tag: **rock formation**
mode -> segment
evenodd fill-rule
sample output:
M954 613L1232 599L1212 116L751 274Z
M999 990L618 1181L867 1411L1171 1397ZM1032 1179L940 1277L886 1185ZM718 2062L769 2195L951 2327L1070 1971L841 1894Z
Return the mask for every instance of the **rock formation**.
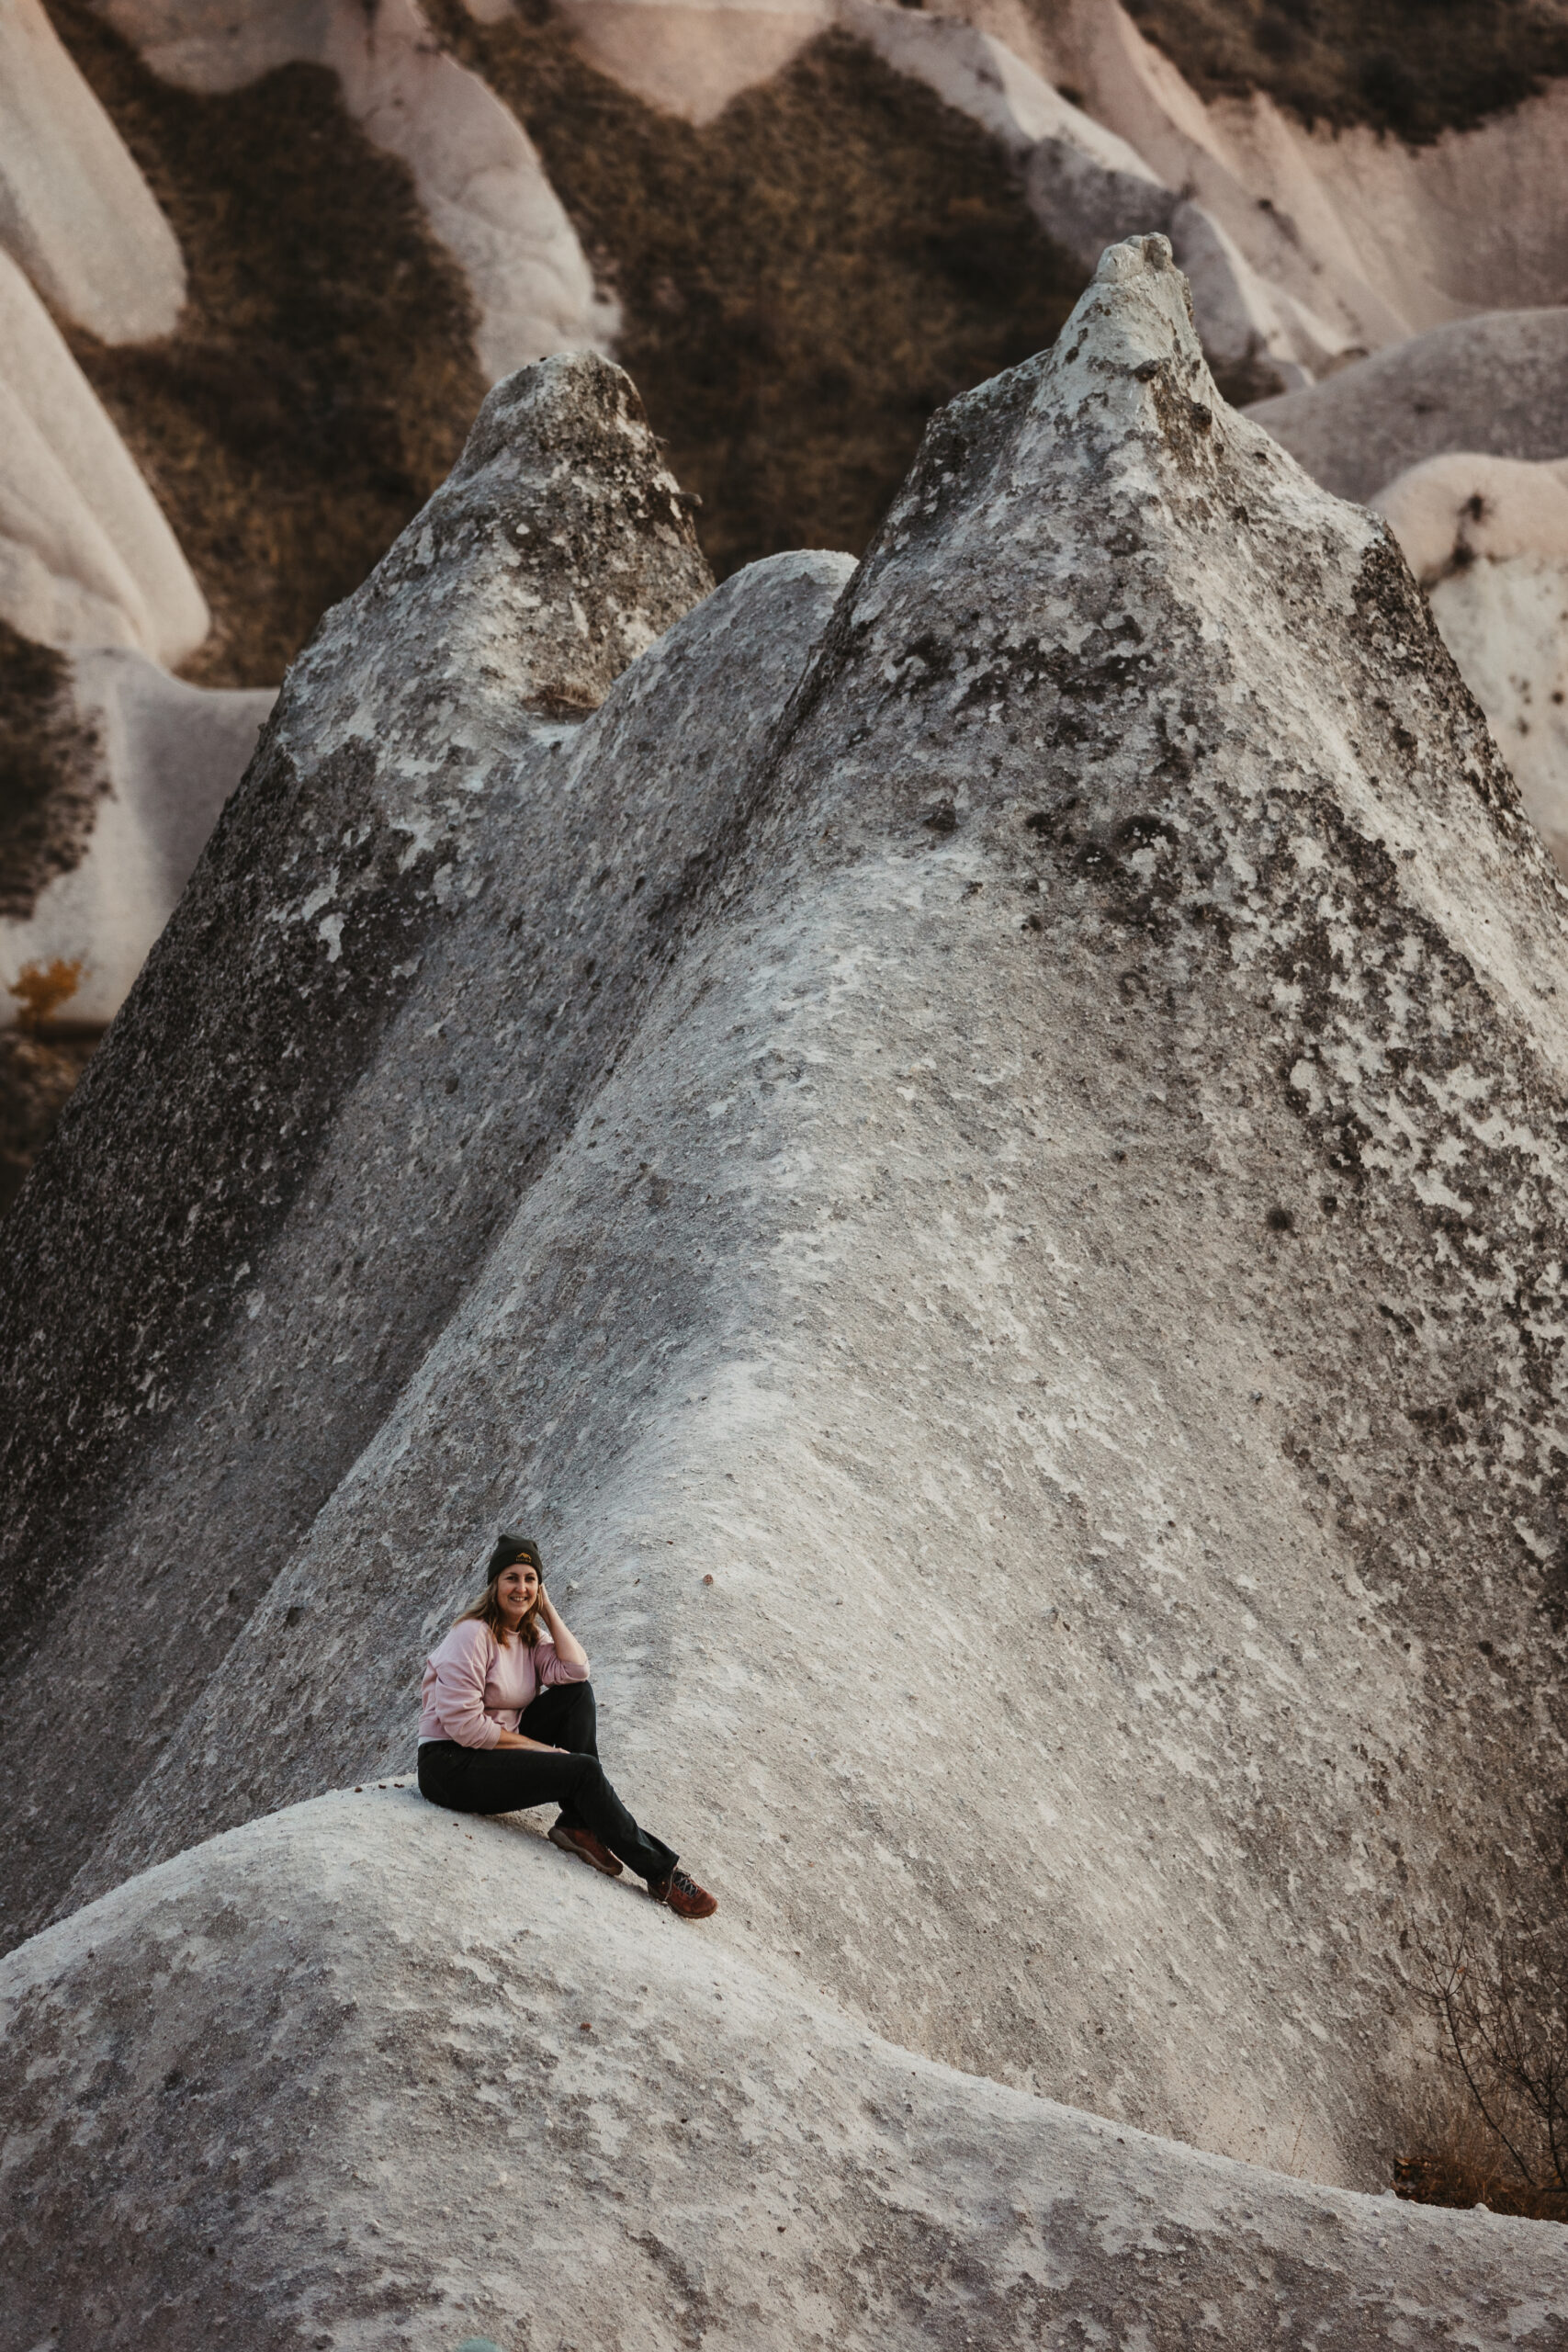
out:
M1369 350L1435 326L1463 310L1559 303L1568 291L1562 229L1564 193L1559 165L1568 85L1555 79L1529 96L1531 74L1520 76L1521 103L1456 109L1461 119L1429 120L1416 135L1367 105L1314 111L1279 103L1266 87L1201 91L1190 33L1204 24L1203 14L1139 4L1137 18L1158 25L1157 47L1118 0L1067 0L1046 10L1019 0L976 0L976 17L998 25L1055 85L1076 90L1089 113L1132 145L1168 187L1182 190L1215 221L1260 278ZM1393 73L1409 83L1421 74L1430 18L1406 18ZM1483 86L1482 73L1461 74L1467 96ZM1479 35L1476 63L1496 44ZM1266 13L1250 21L1268 42Z
M198 1419L253 1472L246 1568L231 1561L229 1509L209 1528L210 1558L224 1560L191 1635L214 1667L265 1588L268 1551L288 1544L352 1464L450 1310L489 1235L599 1065L604 1035L583 1022L629 1018L686 866L707 847L701 808L650 816L642 865L649 917L574 989L538 948L533 892L547 909L579 885L578 796L558 743L563 718L590 711L617 672L712 583L626 380L601 360L556 361L511 379L486 403L455 477L354 599L333 614L293 673L251 769L69 1120L56 1170L88 1166L67 1139L106 1088L96 1179L55 1193L43 1169L6 1227L28 1287L63 1279L98 1302L57 1355L57 1408L10 1428L24 1574L7 1596L31 1655L27 1615L79 1542L57 1514L62 1476L103 1496L108 1461L167 1419L146 1404L196 1382ZM265 1442L276 1374L264 1299L304 1315L326 1281L331 1339L299 1360L292 1398L313 1395L311 1436L277 1484ZM128 1795L159 1745L151 1710L133 1699L126 1678L118 1786ZM516 1001L487 1049L460 1006L478 972ZM335 1203L326 1259L313 1209L324 1186ZM103 1802L81 1784L80 1834Z
M209 619L200 591L154 499L37 294L15 264L0 251L0 617L25 635L54 646L130 644L170 664L185 659L205 637Z
M867 0L803 0L791 9L563 0L559 21L604 73L663 107L706 123L745 90L771 86L813 42L852 43L984 130L998 187L1021 184L1074 293L1107 239L1163 229L1188 275L1206 355L1234 398L1286 381L1309 406L1321 390L1336 486L1369 495L1409 460L1456 442L1422 398L1419 447L1350 458L1339 423L1351 389L1307 385L1358 348L1397 338L1473 300L1552 301L1562 291L1556 174L1529 161L1554 138L1561 88L1416 149L1351 124L1309 136L1261 89L1245 100L1216 94L1155 7L1160 51L1114 0L1079 0L1045 17L1006 0L976 0L950 19ZM452 396L464 415L473 351L491 379L547 350L609 344L618 314L594 289L581 243L587 233L616 276L639 275L613 218L570 219L514 110L525 110L530 69L501 70L522 21L503 1L280 8L242 0L103 0L95 21L117 28L164 82L215 100L303 60L332 72L350 119L408 167L429 228L457 259L475 304L472 350L458 302L421 334L455 342ZM23 278L6 277L10 465L0 481L0 616L45 646L132 643L177 666L205 637L209 608L152 495ZM6 18L6 151L0 240L65 322L117 346L164 337L178 319L187 266L146 174L168 193L136 94L116 84L123 136L32 0ZM199 520L235 497L285 513L302 494L283 457L299 422L259 413L251 434L270 454L209 483L209 447L164 410L181 360L165 352L141 376L116 375L80 334L77 347L176 511L220 620L205 680L271 684L284 654L273 628L262 668L221 650L257 563L288 570L293 542ZM894 455L846 533L857 544L940 391L981 368L929 352L934 383L880 434ZM366 481L354 569L338 581L310 580L288 646L395 525ZM1531 321L1528 313L1473 351L1500 421L1531 402L1520 385L1492 398ZM235 370L231 321L205 313L190 326L192 383ZM971 286L993 269L1038 276L1042 256L1008 254L989 227L954 266ZM382 483L409 472L400 446L428 424L412 415L375 451L367 474ZM802 413L844 374L833 351L803 352ZM310 370L279 404L332 418L343 394ZM765 294L756 321L738 320L721 287L727 350L773 334ZM657 272L634 300L682 310L693 289ZM780 543L775 519L738 526L740 553ZM258 304L253 365L265 374L276 323ZM837 434L846 480L865 469L856 429ZM682 388L659 381L656 424L670 432ZM446 448L406 490L405 514L449 460ZM59 12L78 56L85 11L75 0ZM615 143L589 107L570 137ZM698 375L711 361L702 335L681 334ZM708 543L734 561L736 535L719 519ZM1297 447L1297 410L1264 419ZM945 248L953 232L939 220L909 231ZM805 512L798 481L784 481L776 506ZM355 503L347 492L323 538L334 545ZM1557 457L1536 435L1502 454ZM383 285L393 265L379 249L365 274ZM335 315L322 338L347 347L354 334ZM817 239L803 232L804 268L817 267Z
M17 2132L43 2135L81 2095L50 2018L100 1996L216 2169L175 2183L164 2147L95 2175L92 2232L136 2230L159 2295L182 2297L229 2180L260 2166L234 2278L258 2342L277 2313L385 2334L405 2304L513 2312L527 2256L444 2236L484 2083L502 2132L570 2030L615 2018L599 2121L549 2161L550 2230L596 2267L663 2207L655 2342L735 2297L745 2250L763 2341L825 2326L828 2263L763 2274L748 2203L724 2248L689 2211L730 2212L749 2131L778 2217L893 2249L914 2180L938 2245L964 2243L971 2331L1109 2310L1173 2346L1205 2301L1224 2342L1256 2340L1258 2265L1234 2257L1242 2211L1298 2340L1370 2345L1408 2291L1427 2342L1554 2342L1568 2281L1551 2231L1387 2211L1138 2139L1146 2131L1325 2182L1376 2187L1425 2079L1416 1953L1478 1888L1516 1919L1539 1917L1562 1857L1562 1446L1552 1375L1562 1261L1563 892L1384 525L1330 498L1213 390L1163 240L1113 248L1055 351L950 406L864 563L791 556L703 591L685 516L620 377L589 357L525 372L491 395L455 479L294 670L253 768L0 1242L15 1621L6 1701L13 1934L103 1895L8 1963L41 2088L13 2092ZM725 1896L705 1941L667 1948L517 1834L348 1797L257 1821L328 1786L407 1771L422 1652L469 1587L496 1519L523 1513L594 1659L615 1777ZM460 2100L421 2116L417 2185L366 2169L363 2049L399 2113L430 2099L431 2050L473 2031L489 2052ZM876 2344L948 2326L955 2287L895 2304L883 2256L835 2326ZM362 2171L410 2251L391 2269L344 2206L319 2245L317 2166ZM75 1734L80 1625L130 1628L88 1758ZM628 2108L688 2134L667 2188L618 2135ZM266 2017L276 2092L222 2053L245 2007ZM442 1841L521 1929L465 1928ZM710 1999L724 2026L672 2053L636 2026ZM12 2241L37 2277L59 2253L64 2188ZM770 2051L823 2052L786 2128ZM102 2076L106 2145L149 2091Z
M1438 628L1508 760L1525 806L1561 869L1568 874L1568 463L1533 464L1466 452L1427 460L1398 477L1376 499L1428 596Z
M10 2336L103 2352L205 2352L215 2339L255 2352L302 2343L447 2352L476 2334L502 2346L705 2341L787 2352L826 2338L854 2351L1133 2342L1157 2352L1278 2343L1354 2352L1401 2340L1431 2352L1551 2352L1568 2322L1568 2252L1557 2229L1360 2196L1197 2153L942 2064L873 2034L834 1998L795 1985L764 1955L738 1955L587 1873L513 1823L457 1822L409 1793L365 1788L275 1815L141 1876L0 1963L8 2154L5 2273Z
M62 49L39 0L12 0L0 19L0 243L54 308L111 344L152 339L175 327L186 291L184 264L173 232L112 123Z
M479 307L478 353L490 381L551 352L600 345L615 331L615 307L597 297L578 239L518 122L485 85L442 51L414 0L326 0L326 5L278 7L274 0L103 0L104 13L165 79L203 93L236 89L290 61L306 59L330 66L340 80L348 111L376 143L409 164L433 230L462 264Z
M1529 461L1552 460L1568 453L1568 310L1556 308L1493 312L1451 322L1364 358L1306 390L1258 402L1250 412L1323 485L1339 496L1366 503L1408 468L1446 451L1474 452Z
M1389 137L1389 120L1298 118L1262 88L1201 94L1182 62L1199 11L1138 9L1158 22L1156 46L1117 0L964 0L932 16L863 0L800 0L775 7L732 0L695 8L680 0L561 0L561 13L598 66L657 105L705 121L740 91L770 81L825 27L838 25L940 88L952 104L1005 114L1045 86L1054 119L1031 133L1049 142L1032 184L1050 228L1070 244L1074 227L1092 211L1106 236L1160 226L1190 247L1207 283L1194 288L1201 324L1225 338L1210 354L1231 367L1230 342L1245 314L1255 364L1272 365L1292 384L1354 348L1373 349L1438 324L1464 308L1560 302L1565 293L1560 156L1568 86L1554 81L1517 105L1494 102L1440 136ZM1420 61L1408 57L1394 67L1409 80Z

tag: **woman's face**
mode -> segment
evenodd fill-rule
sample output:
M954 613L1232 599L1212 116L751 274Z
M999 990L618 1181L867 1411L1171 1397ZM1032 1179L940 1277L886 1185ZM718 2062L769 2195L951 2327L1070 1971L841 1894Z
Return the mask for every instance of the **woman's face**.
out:
M537 1600L539 1589L539 1576L531 1563L523 1560L503 1571L497 1582L497 1598L502 1615L510 1629L515 1629Z

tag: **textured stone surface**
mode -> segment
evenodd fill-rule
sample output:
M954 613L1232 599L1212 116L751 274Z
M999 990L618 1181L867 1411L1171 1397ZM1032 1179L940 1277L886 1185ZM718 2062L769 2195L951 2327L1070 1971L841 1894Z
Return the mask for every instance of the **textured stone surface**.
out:
M11 1306L6 1374L28 1411L8 1420L13 1577L7 1593L14 1640L51 1575L64 1573L118 1447L160 1430L188 1450L187 1406L202 1430L190 1544L209 1639L224 1646L253 1599L274 1521L288 1535L352 1460L464 1282L472 1253L550 1141L562 1102L583 1084L580 1019L635 992L652 925L638 913L617 988L557 971L524 922L547 851L562 892L579 878L575 807L557 808L558 712L589 710L621 667L709 583L682 508L620 371L587 356L551 362L510 379L487 401L456 474L355 598L330 615L291 675L254 763L35 1182L0 1237ZM277 1369L243 1342L274 1336L246 1310L266 1293L295 1323L293 1395L313 1400L310 1438L279 1478L269 1433ZM132 1783L162 1726L134 1663L112 1702L124 1739L108 1770ZM642 857L651 916L704 844L660 814ZM485 973L513 1000L492 1067L462 1000ZM59 1286L94 1307L51 1332L23 1304ZM249 1566L221 1566L238 1509L250 1528ZM384 1084L355 1094L391 1026ZM330 1232L313 1227L314 1200L339 1200ZM341 1119L341 1160L321 1162L333 1119ZM83 1824L98 1803L82 1782Z
M9 1883L18 1928L267 1807L410 1764L421 1656L468 1589L497 1518L528 1517L594 1662L613 1773L725 1899L700 1950L815 1994L922 2061L1341 2186L1384 2180L1423 2079L1414 1951L1479 1886L1520 1918L1553 1900L1562 1855L1562 1439L1555 1369L1563 1272L1564 896L1385 526L1321 493L1263 432L1216 401L1163 239L1114 248L1055 350L944 411L881 537L823 623L842 568L804 558L739 576L629 668L592 722L508 753L449 571L414 568L423 525L295 675L275 720L324 755L291 803L291 835L325 868L346 832L328 751L359 723L378 747L359 808L394 810L430 755L410 713L448 680L497 830L440 857L482 910L507 873L517 961L482 915L421 933L423 1004L324 1032L354 1076L285 1106L314 1138L274 1207L276 1103L221 1178L252 1222L215 1214L205 1136L284 1069L253 938L212 913L226 843L280 791L263 753L15 1222L14 1476L47 1479L88 1323L106 1374L81 1460L101 1459L114 1382L151 1391L70 1550L47 1561L28 1670L7 1690ZM1499 2309L1463 2219L1427 2217L1490 2341L1558 2325L1552 2233L1509 2237L1515 2310ZM227 1299L201 1360L176 1366L94 1303L110 1268L124 1297ZM90 1760L60 1730L81 1671L75 1629L112 1610L126 1632L113 1713ZM85 1215L127 1120L139 1209L83 1269ZM1325 2344L1405 2326L1353 2289L1316 2326ZM479 1209L464 1192L510 1097L522 1108ZM375 931L356 918L325 944L364 970ZM445 510L472 518L485 428Z
M844 2007L592 1876L513 1822L458 1822L410 1793L370 1788L321 1799L220 1838L131 1883L0 1963L6 2202L0 2242L9 2341L73 2352L204 2352L216 2337L255 2352L326 2342L350 2352L448 2352L473 2334L505 2346L584 2345L886 2347L1141 2346L1147 2352L1289 2345L1292 2351L1555 2352L1568 2328L1568 2243L1560 2228L1331 2190L1182 2148L922 2059L868 2032Z
M1306 390L1257 403L1249 413L1326 488L1342 497L1367 502L1407 468L1445 451L1465 451L1532 461L1554 460L1568 452L1568 310L1558 308L1492 312L1443 325L1377 352Z

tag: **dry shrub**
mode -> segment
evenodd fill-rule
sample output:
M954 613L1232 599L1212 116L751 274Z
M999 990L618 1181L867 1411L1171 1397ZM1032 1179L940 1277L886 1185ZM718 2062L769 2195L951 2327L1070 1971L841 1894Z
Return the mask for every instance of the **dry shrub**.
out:
M1439 2089L1413 2140L1416 2152L1398 2160L1393 2179L1401 2196L1450 2207L1483 2204L1495 2211L1568 2222L1568 1962L1557 1929L1520 1933L1488 1932L1472 1912L1467 1912L1457 1938L1440 1954L1423 1949L1428 1992L1448 2060Z
M862 550L913 460L926 420L946 400L1050 344L1084 286L1084 275L1039 230L998 145L975 125L848 38L825 35L768 85L744 93L701 129L651 107L589 64L540 0L491 28L475 25L460 0L432 0L431 12L449 46L508 101L528 130L597 273L625 309L618 355L634 377L678 477L703 498L698 534L720 577L756 558L803 545Z
M34 643L0 620L0 916L25 921L32 912L38 894L53 876L71 871L80 862L105 783L94 732L75 718L69 697L69 661L58 650Z
M1534 94L1545 77L1568 74L1568 16L1560 0L1126 0L1133 18L1204 96L1242 96L1259 88L1306 123L1364 124L1418 144L1434 141L1445 129L1466 129ZM1053 0L1030 0L1031 6L1048 28Z
M32 913L38 894L51 879L79 864L105 781L94 733L76 720L69 700L69 659L52 649L37 645L0 621L0 915L24 921ZM15 1001L15 1027L0 1031L0 1216L7 1209L80 1075L96 1040L96 1035L43 1035L59 1026L80 977L80 965L26 966L7 989Z
M190 298L176 334L155 345L110 348L62 322L77 357L155 490L214 610L215 631L185 671L202 684L273 685L327 606L351 592L451 468L485 389L474 357L472 305L459 268L428 232L406 166L372 147L344 110L335 76L321 67L290 65L234 94L198 96L161 83L84 0L47 0L52 22L118 129L173 223L189 267Z

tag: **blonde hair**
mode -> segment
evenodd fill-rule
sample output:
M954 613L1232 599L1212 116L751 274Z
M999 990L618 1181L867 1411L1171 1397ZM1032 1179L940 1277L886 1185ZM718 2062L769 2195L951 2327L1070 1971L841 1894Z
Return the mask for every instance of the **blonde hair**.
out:
M453 1621L454 1626L466 1622L483 1621L499 1645L505 1642L511 1631L500 1605L498 1590L500 1579L515 1566L534 1566L538 1575L537 1565L525 1556L499 1569L474 1601ZM537 1599L533 1607L525 1612L516 1630L529 1648L536 1646L540 1638L539 1608Z

